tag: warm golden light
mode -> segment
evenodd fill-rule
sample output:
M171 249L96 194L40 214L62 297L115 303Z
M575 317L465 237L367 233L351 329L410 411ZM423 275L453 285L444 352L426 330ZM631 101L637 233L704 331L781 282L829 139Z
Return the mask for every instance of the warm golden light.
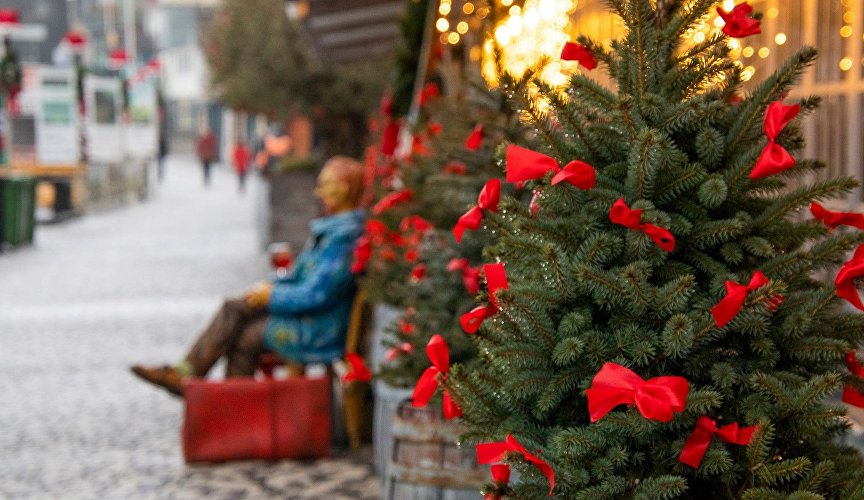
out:
M700 31L695 34L693 38L694 42L699 43L700 43L704 42L706 38L705 33Z
M768 19L772 19L776 18L779 14L779 10L776 8L771 8L767 9L766 15Z
M449 43L454 45L458 43L460 39L460 35L458 33L452 32L448 35L448 41Z
M844 38L846 38L850 37L853 33L853 29L851 26L845 25L847 26L843 26L840 30L840 36Z
M843 17L843 21L850 24L854 22L855 17L853 12L848 11L844 13Z
M742 51L742 55L747 58L752 57L754 53L754 49L751 47L745 47Z
M463 5L462 10L464 14L469 15L473 13L475 8L474 4L470 2L468 2Z
M776 45L781 45L785 44L787 40L787 36L783 33L781 32L776 35L774 40Z
M735 49L740 48L740 41L734 38L729 38L727 41L727 46L731 49ZM703 39L704 41L704 36Z
M443 18L439 18L436 22L436 29L440 32L444 32L448 30L449 28L449 22L447 19Z
M742 81L749 81L755 74L755 69L753 66L749 66L742 70L741 77Z
M521 9L519 6L515 5L511 6L508 12L511 17L515 17L520 15L521 13Z
M853 63L851 59L847 57L844 58L839 61L839 68L843 71L847 71L851 69L853 65Z
M713 23L715 27L720 28L724 27L725 26L725 22L723 19L718 16L714 19Z
M735 5L735 1L733 0L724 0L723 3L723 8L726 12L730 12L734 9Z
M469 27L467 22L463 21L462 21L457 24L456 30L459 34L463 35L468 32Z
M766 58L770 55L770 51L767 47L763 47L759 49L758 54L760 58Z
M451 10L451 4L449 3L442 2L439 6L438 10L440 15L445 16L449 14Z
M505 6L510 6L513 2L513 0L501 0L501 5L507 7Z

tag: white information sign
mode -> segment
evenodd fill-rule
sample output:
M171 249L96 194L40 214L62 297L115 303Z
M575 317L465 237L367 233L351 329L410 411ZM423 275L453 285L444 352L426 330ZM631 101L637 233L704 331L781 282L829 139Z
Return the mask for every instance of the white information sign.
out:
M89 162L102 163L120 163L125 159L125 153L121 121L122 109L122 89L119 78L87 75L84 82L86 113L87 153Z
M131 158L141 160L150 160L155 159L158 153L158 134L157 95L154 81L148 78L130 85L129 92L129 121L126 126L126 143L128 152Z
M77 107L75 74L73 69L42 67L38 70L35 94L35 114L36 155L38 163L46 165L63 165L73 167L81 160L78 110Z

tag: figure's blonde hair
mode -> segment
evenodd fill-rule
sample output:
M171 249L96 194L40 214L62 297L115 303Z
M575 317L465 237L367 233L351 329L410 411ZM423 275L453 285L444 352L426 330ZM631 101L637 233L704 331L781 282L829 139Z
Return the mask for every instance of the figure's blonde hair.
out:
M358 206L360 202L365 188L364 183L364 167L362 163L352 158L342 155L338 155L330 158L324 165L322 170L326 169L334 171L339 178L347 183L349 190L347 197L353 206Z

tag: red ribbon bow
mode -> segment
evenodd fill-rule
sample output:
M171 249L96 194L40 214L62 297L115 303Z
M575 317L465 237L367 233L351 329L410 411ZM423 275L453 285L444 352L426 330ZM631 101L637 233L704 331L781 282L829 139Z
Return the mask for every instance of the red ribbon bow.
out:
M483 443L476 445L477 458L479 464L499 463L504 461L507 453L518 453L522 455L525 461L535 466L548 480L550 485L549 496L551 496L555 486L554 472L551 466L545 461L530 452L515 439L512 435L508 435L504 442Z
M445 340L439 334L435 334L431 338L426 348L427 355L433 365L425 370L416 384L412 398L412 406L417 407L426 407L441 383L446 380L450 365L449 358L449 350ZM443 391L443 409L445 418L451 419L462 415L462 410L452 401L446 387ZM440 383L438 375L441 374Z
M724 283L728 294L716 305L711 309L711 313L715 320L717 326L722 327L732 320L740 311L749 293L769 283L768 279L761 271L757 270L752 276L749 284L745 286L733 281L728 280Z
M846 403L859 408L864 408L864 394L850 384L846 384L842 396L841 400ZM854 375L859 378L864 377L864 367L856 359L854 351L846 354L845 358L848 370Z
M409 201L413 199L413 191L409 190L403 190L401 191L394 192L385 196L374 205L372 211L374 215L379 215L385 211L398 205Z
M464 163L457 161L452 161L444 165L443 172L454 175L466 175L467 171L467 167Z
M715 434L721 441L738 445L750 445L753 433L760 427L756 425L739 428L737 421L719 428L718 429L716 421L706 416L701 416L697 422L696 427L687 440L679 457L679 461L694 468L699 467L711 441Z
M440 95L440 90L438 86L435 82L430 82L425 84L420 94L419 104L423 106L427 104L436 98Z
M509 288L504 265L499 263L497 264L485 264L483 267L487 282L487 287L491 304L488 306L479 306L464 314L460 317L460 322L464 331L469 334L476 333L484 320L494 315L499 311L499 307L496 296L496 292L501 289L507 289Z
M824 208L821 204L815 202L810 204L810 210L815 219L821 221L832 229L841 225L845 225L864 230L864 214L849 212L830 211Z
M362 358L355 353L350 352L346 354L346 361L348 362L350 369L343 377L344 382L358 381L361 382L369 382L372 378L372 374L369 368L365 364Z
M477 124L474 128L471 134L469 135L464 144L465 148L470 151L476 151L480 148L482 141L483 137L484 129L482 124Z
M746 2L735 6L731 12L727 12L718 6L716 10L725 23L722 31L730 37L741 38L761 33L760 22L758 19L747 17L754 9Z
M794 166L796 161L783 147L776 143L776 139L789 122L796 117L800 110L800 105L786 106L779 100L772 103L767 107L764 119L764 130L769 142L763 150L756 164L749 175L750 179L755 180L782 172Z
M496 491L505 488L509 484L511 472L509 464L493 464L491 467L491 473ZM491 492L484 495L484 500L502 500L502 495L496 492Z
M426 264L418 264L411 270L410 275L412 280L416 282L421 280L425 277L427 268Z
M386 360L391 363L395 358L403 354L407 354L413 352L413 345L408 342L403 342L397 346L389 348L386 352Z
M680 412L684 410L689 389L689 383L685 378L676 376L664 376L654 377L646 381L630 369L608 361L594 377L591 388L586 391L591 422L596 422L607 414L615 407L621 404L635 405L639 411L645 418L662 422L671 422L674 412Z
M367 236L362 236L357 239L356 245L353 251L353 261L350 270L353 274L358 274L365 270L372 253L370 241Z
M671 232L664 228L659 227L649 223L641 223L641 219L642 209L629 209L623 198L616 201L610 210L609 215L610 219L613 223L621 225L633 230L641 231L648 235L660 248L667 252L673 251L675 247L675 239Z
M467 292L471 295L476 295L479 290L479 278L481 273L481 269L476 267L469 267L467 258L453 258L448 263L447 270L450 272L461 271L464 285Z
M381 143L381 152L386 156L391 156L395 153L401 128L401 124L399 120L389 119L382 136Z
M860 310L864 311L864 307L854 281L864 275L864 244L861 244L856 250L852 258L842 266L837 275L835 281L835 287L837 295L846 300L855 307Z
M576 160L570 162L562 169L555 159L534 151L514 145L509 145L506 154L506 162L507 168L506 181L514 183L530 180L541 179L549 172L555 172L550 184L555 185L561 182L566 182L580 189L586 190L594 187L596 183L596 172L592 166L584 162Z
M479 229L483 215L484 210L498 211L497 210L501 192L501 184L499 179L493 178L488 181L479 193L477 205L472 208L460 217L453 229L453 233L457 242L460 243L463 235L466 230L475 230Z
M567 61L576 61L588 70L592 70L596 68L597 62L592 53L584 46L580 44L572 42L566 42L562 50L560 58Z

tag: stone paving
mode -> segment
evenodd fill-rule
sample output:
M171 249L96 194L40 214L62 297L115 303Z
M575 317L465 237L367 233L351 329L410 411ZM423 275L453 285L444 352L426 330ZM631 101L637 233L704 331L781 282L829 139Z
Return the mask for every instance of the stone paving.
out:
M337 453L332 459L307 462L239 462L217 465L184 465L179 440L182 402L136 380L127 370L133 362L156 363L176 361L225 296L236 294L268 272L267 256L261 252L255 229L255 198L261 187L254 184L244 197L237 193L235 180L226 168L216 168L210 189L203 188L199 167L188 158L169 158L165 182L148 202L88 215L56 225L38 227L34 246L0 254L0 499L261 499L278 498L377 499L379 484L371 469L371 451Z

